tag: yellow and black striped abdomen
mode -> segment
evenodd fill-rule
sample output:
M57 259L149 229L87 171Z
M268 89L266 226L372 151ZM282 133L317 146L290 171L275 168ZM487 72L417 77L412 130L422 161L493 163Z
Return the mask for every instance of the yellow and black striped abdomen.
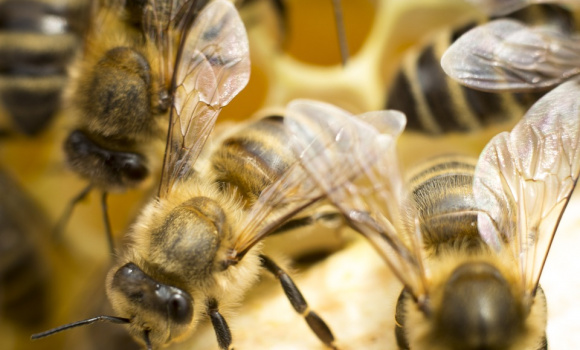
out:
M528 93L494 93L479 91L462 86L447 76L443 71L440 65L441 58L446 49L459 37L478 23L472 22L459 28L442 30L424 47L406 54L400 67L393 80L387 96L386 108L400 110L407 115L407 129L432 134L440 134L450 132L466 132L493 124L519 119L532 104L547 91ZM509 17L520 20L531 25L548 26L566 33L574 32L574 19L572 13L556 5L534 5L513 13Z
M247 125L226 139L213 154L211 158L212 167L216 175L215 179L221 187L232 186L238 190L248 205L254 203L264 189L278 179L295 160L294 155L290 147L290 139L283 122L283 116L271 116Z
M39 0L0 0L0 103L10 120L10 128L31 135L44 129L59 108L61 93L67 81L67 66L72 59L81 41L87 21L88 0L61 0L57 1Z
M472 185L476 162L474 158L453 155L438 157L422 164L414 169L408 182L409 196L409 201L418 217L425 246L437 252L441 248L447 246L452 247L458 244L471 246L479 244L480 240L477 228L477 212L472 194Z

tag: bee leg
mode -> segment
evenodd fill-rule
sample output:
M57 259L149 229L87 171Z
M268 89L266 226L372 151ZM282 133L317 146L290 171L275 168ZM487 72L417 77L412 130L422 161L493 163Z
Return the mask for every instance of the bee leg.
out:
M144 341L146 346L146 350L153 350L153 349L149 335L150 334L150 330L146 330L145 332L144 330Z
M53 234L54 239L58 241L61 239L61 236L69 220L71 215L74 208L80 201L84 200L89 193L92 189L92 184L90 184L85 188L76 196L70 201L67 207L58 221L55 227Z
M219 313L217 300L213 299L208 299L206 303L207 307L207 313L210 317L216 336L220 349L225 350L233 350L232 343L232 336L228 325L226 321L223 316Z
M108 207L107 202L108 192L104 191L102 193L101 202L103 217L104 226L109 246L110 254L114 256L114 242L112 232L109 215L108 214Z
M405 303L412 297L407 290L403 289L401 292L396 304L395 321L395 336L399 350L409 350L409 345L406 333L405 324L406 316L405 307Z
M335 339L330 329L324 321L313 311L309 307L306 301L298 288L288 274L284 271L273 261L264 255L260 255L261 265L274 275L279 280L286 295L295 311L304 317L307 323L312 330L321 341L330 348L336 349L336 346L334 345Z

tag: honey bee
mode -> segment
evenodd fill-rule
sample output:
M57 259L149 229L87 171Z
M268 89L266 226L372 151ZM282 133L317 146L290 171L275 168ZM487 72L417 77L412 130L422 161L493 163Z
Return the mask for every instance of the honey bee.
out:
M442 67L449 76L466 86L483 91L535 91L553 87L577 75L580 71L580 41L577 34L563 33L551 27L529 26L520 21L506 18L496 20L477 27L465 33L446 51L441 60ZM526 1L511 0L501 2L497 1L481 4L487 6L487 11L502 13L509 11L514 7L526 6Z
M457 28L442 30L426 45L405 55L402 64L388 90L386 108L400 110L407 115L407 130L438 134L449 132L464 132L474 130L488 125L509 121L522 114L539 98L545 93L546 89L539 89L533 92L505 93L479 91L479 87L471 84L466 87L459 84L445 74L440 65L441 58L449 47L448 53L455 46L458 57L451 60L457 63L459 69L465 69L462 65L467 54L467 44L471 47L485 45L490 49L498 47L480 37L462 41L455 41L463 34L481 22L472 21ZM538 32L548 30L565 35L569 35L575 32L574 18L571 12L557 5L547 4L540 4L527 7L509 14L509 18L525 23ZM489 62L483 63L477 55L473 64L474 70L481 71L484 67L491 66ZM484 83L490 84L490 74L478 74ZM527 51L522 57L530 57L531 51ZM508 54L505 60L513 58L513 54Z
M358 119L341 110L326 105L303 103L290 106L286 122L298 141L293 144L302 164L354 228L370 241L404 286L397 304L395 332L399 349L547 349L546 328L547 318L546 299L538 283L558 224L580 174L580 104L580 82L574 80L564 83L547 94L533 106L511 132L500 133L489 142L477 161L456 157L433 161L417 171L410 181L410 187L404 185L396 160L395 140L404 127L404 116L393 112L385 116L363 115Z
M4 169L0 169L0 191L2 195L0 199L0 318L24 329L37 329L48 317L48 289L49 279L47 259L40 248L41 237L46 234L48 223L44 214L36 204Z
M2 0L0 4L0 21L2 29L0 33L0 102L8 119L3 127L8 134L13 130L29 135L34 135L46 128L59 108L61 95L67 80L67 66L80 46L84 32L88 9L88 0L61 0L57 1L37 0L22 1L18 0Z
M99 321L127 324L134 339L149 349L159 348L174 342L190 338L200 321L209 320L213 324L219 348L232 349L232 336L224 316L256 280L261 266L272 273L280 282L294 309L303 317L324 345L334 348L334 336L324 321L312 310L288 274L261 251L261 239L281 228L287 220L323 197L296 161L286 159L293 152L277 152L286 139L281 132L282 118L276 117L267 118L244 129L245 138L236 134L226 138L221 147L213 154L211 162L198 161L221 106L233 98L247 83L249 71L248 44L243 26L232 3L217 0L207 5L197 17L183 47L180 64L176 69L174 80L175 92L170 115L170 125L158 196L147 205L129 233L130 243L106 277L106 293L117 316L99 316L67 325L32 336L34 340L66 329ZM261 138L257 134L270 135ZM271 142L279 142L275 148Z
M73 200L62 216L57 226L57 233L62 231L75 205L94 188L102 190L102 203L105 227L112 252L113 241L107 213L107 196L109 191L120 191L133 188L143 183L155 168L156 150L162 148L162 140L168 121L166 117L171 99L176 98L171 80L176 66L183 60L189 62L190 57L184 56L186 37L193 35L190 26L192 20L207 1L190 0L184 1L148 1L140 2L120 0L116 1L100 0L94 4L92 19L83 54L73 67L73 78L68 92L69 110L77 122L64 143L66 161L72 170L89 181L89 185Z

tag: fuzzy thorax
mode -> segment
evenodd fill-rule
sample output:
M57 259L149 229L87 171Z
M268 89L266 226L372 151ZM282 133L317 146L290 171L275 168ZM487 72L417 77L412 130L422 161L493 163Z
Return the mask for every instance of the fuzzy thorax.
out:
M208 301L212 299L217 301L220 313L228 314L233 306L240 301L247 289L257 280L260 264L258 257L260 246L255 247L236 265L223 269L223 261L236 240L236 233L240 231L240 227L243 211L239 202L231 197L225 197L214 185L199 178L195 178L185 183L177 183L167 198L152 200L145 208L130 233L131 244L119 260L119 264L109 272L107 279L107 293L114 308L118 315L132 319L131 332L136 338L142 337L144 327L151 329L151 341L159 345L189 337L200 320L207 316ZM161 285L174 287L185 292L193 301L193 316L187 324L172 323L147 309L147 305L132 303L130 298L115 285L115 274L128 263L133 263L141 269L143 273Z
M466 253L442 254L431 262L429 268L432 273L429 280L428 315L419 309L411 298L407 299L404 306L406 335L411 349L416 350L431 349L435 350L444 349L469 349L508 350L539 349L544 338L547 316L545 297L540 287L532 303L528 303L521 279L515 268L516 264L508 258L488 251L480 254Z

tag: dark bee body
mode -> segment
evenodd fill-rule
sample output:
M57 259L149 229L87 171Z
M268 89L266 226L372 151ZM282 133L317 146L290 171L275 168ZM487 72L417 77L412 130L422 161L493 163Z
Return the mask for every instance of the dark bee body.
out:
M483 127L487 125L509 121L522 114L538 99L546 92L512 93L493 93L480 91L462 86L445 74L440 65L441 58L446 49L461 35L478 24L470 23L454 30L450 29L441 32L426 46L422 48L420 52L407 54L389 89L386 108L403 111L407 117L407 130L439 134L449 132L465 132ZM535 26L540 25L567 33L575 32L574 18L572 13L556 5L534 5L510 14L509 18L517 19Z
M156 87L156 74L145 54L145 41L139 31L125 28L122 43L108 42L100 37L96 38L91 37L87 38L87 45L92 45L89 52L82 60L78 69L78 79L74 84L71 102L77 113L77 125L65 142L65 150L69 164L74 171L87 178L97 187L107 189L119 189L136 186L149 175L148 160L144 155L151 151L145 146L150 140L162 137L162 130L157 126L155 116L159 116L163 109L160 102L163 91ZM118 21L112 14L100 14L107 21ZM94 33L94 35L115 35L116 31L108 33Z
M132 187L144 179L148 174L142 143L161 132L155 129L151 100L151 75L149 63L141 54L127 47L116 47L106 52L104 57L100 59L91 75L81 78L86 80L86 84L80 84L75 96L75 103L86 117L80 119L76 129L69 136L65 144L68 161L73 170L90 179L96 185L102 188L117 188Z
M515 349L548 350L548 344L545 332L538 329L546 324L547 303L545 295L541 287L538 288L532 313L528 316L516 296L517 291L510 279L506 277L505 271L492 262L476 258L457 266L442 286L443 290L438 297L441 305L426 318L435 324L431 334L421 334L426 337L422 342L415 339L415 344L422 344L420 349L477 350L482 349L486 350ZM403 290L398 298L395 316L396 327L395 332L398 348L404 350L415 349L409 346L409 321L411 312L416 312L412 295L407 290ZM518 333L531 334L530 339L522 339ZM435 342L437 347L428 345L427 336L430 342ZM530 319L526 320L526 316L535 318L533 324ZM538 333L544 334L538 339ZM413 321L418 321L414 316Z
M37 133L46 127L60 106L61 94L67 81L67 67L80 45L86 26L88 0L66 0L58 1L36 0L2 0L0 4L0 103L11 120L10 124L20 132L30 135Z
M0 318L26 328L34 328L46 320L48 311L48 282L47 265L39 246L42 237L46 232L48 224L42 213L32 200L22 190L4 171L0 169L0 234Z
M195 19L197 13L207 4L207 0L181 0L177 1L154 1L150 2L132 1L102 7L95 15L103 21L96 20L95 28L105 28L105 33L96 30L87 37L87 50L78 65L71 101L76 110L78 123L64 144L68 162L72 169L97 187L106 190L117 190L135 187L149 175L154 162L151 156L154 152L151 144L165 136L166 118L170 100L170 80L178 54L176 50L182 37L182 28ZM107 36L123 38L118 40L106 39Z
M518 286L514 286L510 272L489 257L489 249L478 232L478 211L473 195L473 182L477 159L459 156L442 156L422 164L410 178L408 185L410 196L409 205L413 206L419 221L423 243L435 263L446 277L436 283L442 283L437 294L433 293L429 311L423 313L433 324L429 337L434 338L441 349L459 350L494 349L512 349L523 329L531 327L525 324L526 317L523 304L518 298ZM409 310L415 308L411 294L404 289L399 296L395 317L396 322L395 335L400 349L409 349L409 330L406 326ZM534 310L541 310L545 321L546 299L539 286ZM531 350L547 350L545 330L543 336Z
M71 105L66 111L74 121L73 127L64 143L64 149L68 166L76 173L88 181L90 185L73 200L59 222L57 232L63 229L75 204L93 189L102 190L101 202L104 212L104 221L110 248L113 249L113 240L106 209L108 192L128 190L143 184L157 164L167 126L167 115L169 110L171 77L176 64L177 50L186 22L191 21L206 1L119 1L97 0L92 8L91 21L85 40L85 48L82 54L72 66L72 78L67 94L67 102Z
M399 349L422 350L502 350L546 349L547 314L545 297L539 285L541 269L560 217L578 176L578 158L570 159L567 155L579 149L577 119L579 111L577 101L580 92L576 80L561 85L547 94L529 110L511 132L504 132L493 138L483 150L476 164L461 157L443 157L426 164L411 177L410 186L405 186L397 166L395 140L404 128L404 115L395 111L368 113L354 118L346 112L321 104L305 103L296 106L287 123L299 141L296 151L304 167L324 190L330 201L338 207L350 224L370 241L404 286L397 305L395 333ZM307 128L295 126L312 120L325 121L329 115L342 118L342 123L329 123ZM564 112L554 115L549 112L555 102ZM553 208L556 214L544 221L542 215Z

